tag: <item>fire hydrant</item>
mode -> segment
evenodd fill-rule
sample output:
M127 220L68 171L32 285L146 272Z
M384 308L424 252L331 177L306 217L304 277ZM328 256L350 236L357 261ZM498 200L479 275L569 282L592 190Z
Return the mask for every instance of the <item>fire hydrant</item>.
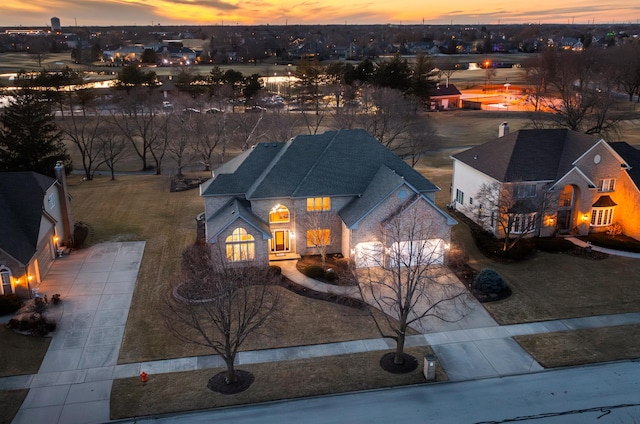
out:
M142 383L146 383L147 381L147 373L143 371L143 373L142 371L140 375L141 381Z

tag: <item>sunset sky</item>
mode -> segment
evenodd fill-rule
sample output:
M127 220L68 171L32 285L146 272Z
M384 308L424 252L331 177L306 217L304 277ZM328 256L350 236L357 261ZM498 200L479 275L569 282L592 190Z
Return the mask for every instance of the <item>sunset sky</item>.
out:
M510 0L460 0L456 1L428 0L298 0L53 0L6 0L0 9L0 26L48 26L52 16L60 17L62 26L117 25L158 25L202 24L206 25L265 24L278 25L287 24L364 24L369 23L388 24L416 24L424 22L430 24L451 24L546 23L604 24L609 23L640 23L640 2L636 0L563 0L514 1Z

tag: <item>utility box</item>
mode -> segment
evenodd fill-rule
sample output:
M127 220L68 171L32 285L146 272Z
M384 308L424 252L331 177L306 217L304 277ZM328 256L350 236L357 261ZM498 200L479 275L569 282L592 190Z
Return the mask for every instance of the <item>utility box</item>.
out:
M424 363L423 372L425 377L427 381L430 381L435 380L436 358L434 355L425 355L424 358Z

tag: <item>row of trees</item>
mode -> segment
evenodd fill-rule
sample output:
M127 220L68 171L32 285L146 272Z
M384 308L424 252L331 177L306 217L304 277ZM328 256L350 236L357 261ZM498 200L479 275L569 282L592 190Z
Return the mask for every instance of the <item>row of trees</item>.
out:
M549 124L589 134L616 135L618 124L626 116L614 108L614 104L619 100L620 95L626 95L630 102L636 96L640 99L640 43L630 43L622 46L608 49L588 49L581 52L563 51L548 49L541 54L532 57L523 64L531 90L530 100L535 110L551 113L540 113L533 118L538 128Z

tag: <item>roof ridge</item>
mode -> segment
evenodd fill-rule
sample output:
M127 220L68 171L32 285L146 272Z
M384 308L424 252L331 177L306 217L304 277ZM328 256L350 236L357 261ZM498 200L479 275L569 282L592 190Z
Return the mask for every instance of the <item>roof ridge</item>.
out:
M343 130L337 130L334 135L322 151L317 157L313 163L313 165L309 167L305 175L299 182L296 187L291 193L291 197L295 197L298 190L306 181L315 169L321 159L327 151L337 138L338 134Z
M269 162L268 166L266 166L261 174L247 190L245 196L246 199L249 199L258 186L263 182L266 176L271 171L291 145L294 139L293 138L285 142L283 147L279 150L275 157ZM261 144L266 144L264 143L258 143Z

